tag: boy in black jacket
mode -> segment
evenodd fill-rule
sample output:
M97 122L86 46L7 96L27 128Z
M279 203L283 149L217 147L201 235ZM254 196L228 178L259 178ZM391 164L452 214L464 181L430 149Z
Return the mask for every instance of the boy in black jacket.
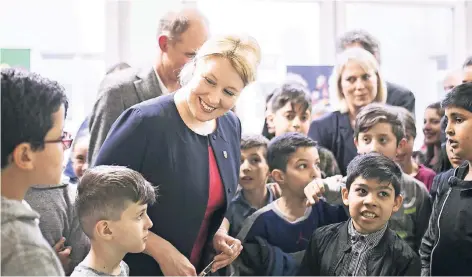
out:
M348 206L351 219L346 222L325 226L318 229L313 234L301 265L299 275L306 276L411 276L420 274L420 260L417 254L411 249L409 245L388 228L388 221L393 213L399 210L403 200L400 194L402 171L392 160L376 152L372 152L357 157L351 161L347 169L347 176L346 187L342 189L342 196L344 204Z
M454 154L467 161L458 168L449 170L443 174L438 186L437 195L433 207L433 211L429 222L429 226L424 236L420 249L422 268L421 275L426 276L442 275L447 276L463 276L472 275L472 183L472 171L471 167L472 157L472 83L465 83L455 87L440 104L445 110L447 121L446 133L448 142Z

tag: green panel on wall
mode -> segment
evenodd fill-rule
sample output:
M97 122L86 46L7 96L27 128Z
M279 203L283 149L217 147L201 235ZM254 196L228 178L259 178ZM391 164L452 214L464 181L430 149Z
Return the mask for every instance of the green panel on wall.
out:
M2 64L2 67L6 65L10 67L18 67L23 68L29 70L30 68L30 54L31 50L29 49L0 49L0 64Z

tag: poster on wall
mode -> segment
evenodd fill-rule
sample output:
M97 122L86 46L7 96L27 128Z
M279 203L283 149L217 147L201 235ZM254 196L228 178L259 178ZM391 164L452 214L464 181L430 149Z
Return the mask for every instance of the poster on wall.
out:
M312 113L315 118L318 113L320 115L326 112L330 109L329 100L330 97L329 92L329 78L333 70L333 66L329 65L311 66L300 66L292 65L287 67L287 74L296 76L296 78L302 79L306 83L309 90L311 94L311 98L313 110Z
M14 49L0 48L0 68L6 68L10 67L21 68L26 70L30 70L31 56L31 50L29 49Z

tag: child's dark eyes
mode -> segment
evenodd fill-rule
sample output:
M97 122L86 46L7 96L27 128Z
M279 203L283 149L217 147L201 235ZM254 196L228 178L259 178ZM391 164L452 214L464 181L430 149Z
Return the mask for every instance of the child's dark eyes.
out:
M355 191L362 195L364 195L368 192L366 190L361 188L357 188Z
M297 167L300 169L306 169L307 168L307 164L301 164Z
M381 191L383 192L379 192L379 196L382 197L389 197L390 194L387 192Z

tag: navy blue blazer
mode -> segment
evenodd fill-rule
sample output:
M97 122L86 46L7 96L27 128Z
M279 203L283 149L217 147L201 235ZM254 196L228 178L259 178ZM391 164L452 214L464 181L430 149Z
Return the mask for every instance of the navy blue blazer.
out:
M349 115L348 113L340 113L338 110L313 121L310 126L308 136L319 143L318 144L330 150L334 155L339 166L341 172L343 176L346 176L347 167L350 162L357 154L357 149L354 143L354 131L350 124Z
M209 229L208 244L222 222L223 216L237 188L240 162L241 125L238 119L231 111L217 119L217 129L209 136L198 135L188 128L180 117L172 94L155 98L135 105L124 112L113 125L95 161L95 165L120 165L129 167L141 173L149 182L158 187L157 203L147 209L153 224L151 231L167 240L189 259L203 220L208 201L209 185L209 173L208 144L213 149L225 191L226 205L213 216ZM124 259L130 267L130 275L148 276L153 275L162 275L159 265L151 257L144 254L128 254ZM199 264L197 271L203 266Z

